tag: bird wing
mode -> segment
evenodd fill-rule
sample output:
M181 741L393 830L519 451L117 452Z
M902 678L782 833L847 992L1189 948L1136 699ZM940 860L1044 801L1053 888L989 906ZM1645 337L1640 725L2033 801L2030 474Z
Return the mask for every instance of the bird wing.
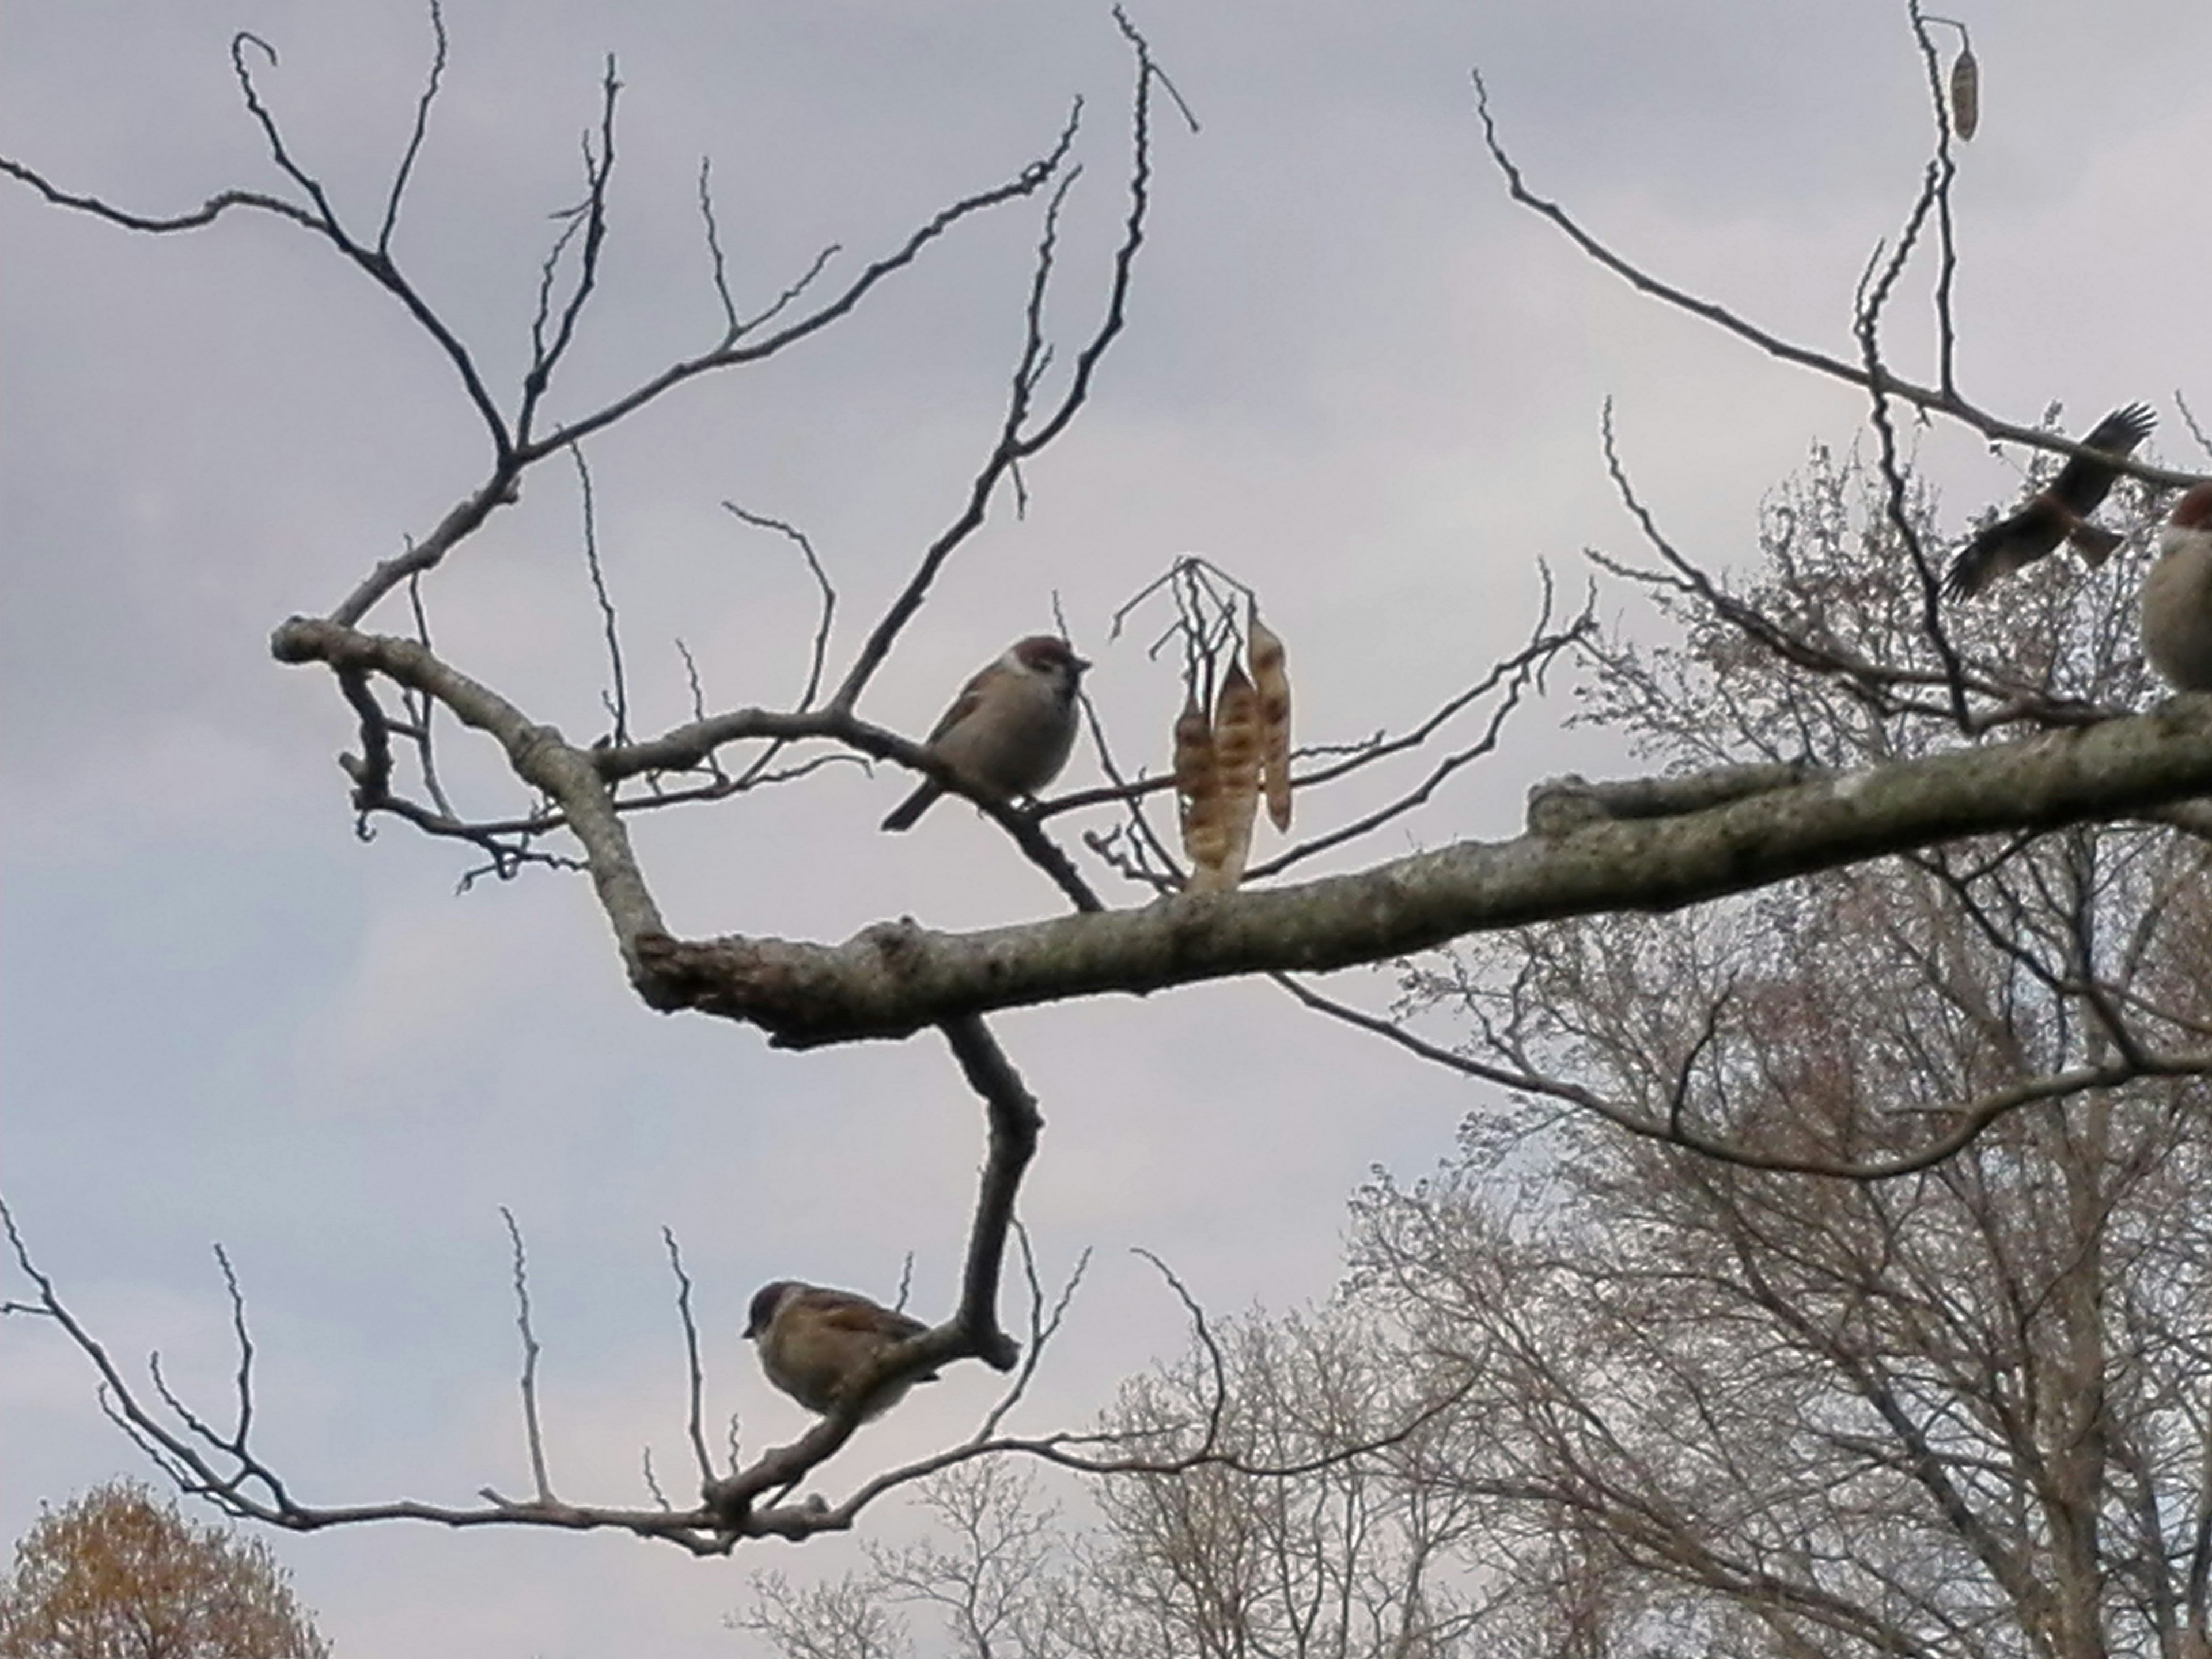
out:
M1978 533L1955 558L1943 582L1946 595L1954 601L1971 597L1997 579L2036 561L2054 550L2064 534L2063 520L2052 506L2039 495L2024 507Z
M1955 558L1943 582L1946 595L1954 601L1971 597L1996 580L2045 556L2070 535L2083 540L2083 555L2094 564L2111 550L2096 545L2105 533L2081 521L2105 499L2118 475L2115 467L2105 461L2079 455L2069 458L2051 483L2017 511L1978 534ZM2156 418L2148 405L2138 403L2109 413L2082 441L2084 446L2115 456L2126 456L2150 433Z
M995 663L980 671L965 684L954 702L945 711L931 732L927 741L932 746L974 713L981 701L986 679L996 666Z
M918 1321L854 1294L818 1288L804 1293L804 1308L825 1328L900 1340L921 1334L929 1328Z
M2050 493L2076 516L2085 516L2104 501L2118 475L2112 465L2078 454L2068 459L2050 486ZM2148 435L2155 423L2155 416L2147 404L2137 403L2110 413L2082 440L2083 447L2121 457L2127 455Z

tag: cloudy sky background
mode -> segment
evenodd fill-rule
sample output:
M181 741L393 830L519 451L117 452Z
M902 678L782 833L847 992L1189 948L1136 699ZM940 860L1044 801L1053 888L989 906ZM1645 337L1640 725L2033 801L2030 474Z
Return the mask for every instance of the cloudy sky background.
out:
M0 196L5 1190L44 1265L120 1357L158 1349L212 1407L228 1369L213 1240L241 1272L262 1352L263 1448L309 1502L470 1494L526 1485L505 1239L511 1206L530 1237L553 1469L564 1496L636 1502L647 1443L682 1485L680 1355L659 1231L676 1230L698 1282L716 1408L786 1438L802 1415L761 1380L735 1333L757 1284L797 1275L888 1295L915 1253L915 1308L947 1305L972 1196L979 1111L932 1040L799 1056L772 1053L750 1032L647 1012L629 993L579 879L538 874L456 897L455 848L388 828L354 840L333 755L353 740L327 677L272 664L264 645L284 615L333 605L373 562L426 529L482 476L484 441L443 361L397 307L310 236L265 217L133 237L41 205L10 183ZM1680 545L1720 566L1741 560L1763 494L1819 442L1851 443L1863 401L1635 296L1504 198L1470 113L1474 64L1534 185L1655 270L1796 338L1844 353L1850 295L1911 198L1928 138L1921 69L1899 8L1824 0L1221 6L1139 11L1161 59L1205 125L1162 121L1157 210L1121 343L1091 406L1030 474L1025 522L1003 501L878 680L866 712L924 732L960 678L1013 637L1045 624L1056 591L1124 755L1159 763L1176 693L1112 609L1186 550L1202 550L1256 585L1289 640L1303 738L1341 739L1405 726L1525 635L1540 560L1573 586L1581 548L1634 544L1601 471L1597 412L1614 398L1624 451ZM1041 152L1079 93L1088 100L1061 282L1053 297L1059 337L1094 318L1122 210L1129 62L1103 8L1003 3L451 3L449 73L396 250L494 383L512 386L549 212L572 198L608 52L626 87L604 292L554 404L592 404L697 349L718 326L693 204L702 155L711 156L732 279L742 303L780 290L823 244L842 242L848 267ZM940 527L996 428L1036 229L1033 206L1000 210L937 248L853 319L763 369L697 383L591 448L607 577L623 611L637 726L687 712L676 635L699 661L712 705L787 701L803 672L813 592L789 550L730 520L726 497L805 526L833 572L848 651ZM1050 1357L1027 1422L1079 1420L1121 1375L1176 1349L1180 1321L1130 1246L1158 1250L1212 1307L1279 1306L1327 1293L1346 1195L1368 1168L1418 1174L1477 1101L1369 1042L1235 985L1008 1017L1000 1033L1044 1102L1045 1146L1024 1204L1048 1271L1100 1255L1069 1334ZM2212 233L2196 208L2212 147L2212 14L2198 0L1984 9L1984 131L1962 155L1961 378L1971 396L2019 420L2063 398L2076 427L2136 398L2160 406L2166 454L2185 453L2172 392L2212 394ZM11 4L0 20L0 150L147 212L179 210L229 185L277 189L224 58L246 27L283 54L261 82L297 151L357 225L373 222L421 86L429 31L411 3ZM341 1653L742 1655L718 1616L744 1601L745 1569L842 1564L850 1544L743 1551L733 1565L615 1538L390 1528L278 1541ZM899 781L846 769L637 830L672 925L838 939L871 920L971 926L1044 915L1058 902L971 814L944 808L901 839L877 835ZM601 656L570 477L554 465L430 589L447 657L575 737L599 731ZM132 1468L80 1359L33 1322L0 1327L0 1533L14 1538L48 1500ZM1565 696L1527 714L1496 761L1339 866L1464 836L1511 835L1532 779L1623 763L1601 736L1558 732ZM827 1472L825 1491L959 1434L991 1396L974 1369L919 1395ZM1969 433L1920 437L1953 524L2010 495L2019 473ZM470 798L503 799L484 758L445 754ZM1922 373L1925 328L1901 311L1897 362ZM1315 798L1310 828L1364 804Z

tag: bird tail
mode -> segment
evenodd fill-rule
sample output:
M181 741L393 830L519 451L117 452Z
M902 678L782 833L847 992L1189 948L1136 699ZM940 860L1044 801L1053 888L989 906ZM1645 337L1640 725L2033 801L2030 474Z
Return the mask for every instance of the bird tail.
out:
M943 793L942 787L933 780L923 782L882 821L881 829L885 831L897 832L908 830Z

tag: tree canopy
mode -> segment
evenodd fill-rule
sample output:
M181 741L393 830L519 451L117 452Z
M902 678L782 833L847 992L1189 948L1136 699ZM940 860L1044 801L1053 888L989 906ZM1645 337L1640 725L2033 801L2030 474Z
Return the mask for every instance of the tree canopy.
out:
M0 1590L0 1655L8 1659L328 1659L331 1646L319 1636L265 1541L237 1537L227 1526L191 1523L138 1482L118 1479L46 1512L16 1546L12 1568Z

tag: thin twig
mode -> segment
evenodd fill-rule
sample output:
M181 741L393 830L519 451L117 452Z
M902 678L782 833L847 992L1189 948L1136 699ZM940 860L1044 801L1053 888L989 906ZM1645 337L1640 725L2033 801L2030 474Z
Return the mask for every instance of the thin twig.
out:
M409 179L426 138L429 116L439 93L447 60L448 41L440 0L429 0L429 15L434 39L434 57L423 91L418 101L410 138L393 178L375 246L377 256L387 258Z
M687 1386L687 1433L702 1482L714 1479L713 1463L703 1437L703 1407L704 1377L697 1325L692 1305L693 1283L683 1264L679 1245L672 1228L663 1225L662 1233L672 1273L678 1284L677 1305L685 1344Z
M697 199L711 265L712 282L725 319L725 341L735 339L741 328L738 309L729 287L725 255L721 246L711 188L711 159L702 155L698 176Z
M512 1250L512 1285L517 1305L517 1325L523 1345L524 1361L520 1385L524 1413L530 1462L537 1499L543 1504L554 1503L547 1470L537 1392L537 1370L541 1351L532 1328L525 1245L517 1221L509 1207L501 1205L499 1210L510 1237Z

